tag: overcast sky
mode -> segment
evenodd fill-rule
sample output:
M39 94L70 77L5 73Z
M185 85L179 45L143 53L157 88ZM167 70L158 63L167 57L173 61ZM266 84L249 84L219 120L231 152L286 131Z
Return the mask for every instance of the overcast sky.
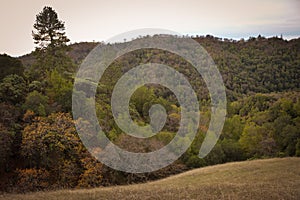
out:
M195 34L204 35L209 34L220 37L239 39L260 34L268 37L282 34L286 38L291 38L300 37L300 0L228 0L224 1L218 0L113 0L84 0L60 1L26 0L22 1L16 0L1 0L0 13L1 34L0 41L0 53L6 53L13 56L19 56L31 52L34 48L33 40L31 35L32 27L35 21L35 16L42 10L44 6L52 6L58 14L60 19L65 22L67 36L70 38L71 42L90 41L105 41L113 36L124 32L142 28L159 28L171 30L182 34L197 35Z

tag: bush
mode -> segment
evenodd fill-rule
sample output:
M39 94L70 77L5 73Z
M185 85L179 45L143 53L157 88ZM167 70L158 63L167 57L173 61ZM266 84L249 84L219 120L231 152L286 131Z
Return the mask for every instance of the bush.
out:
M85 158L81 161L85 167L86 170L80 175L80 178L78 182L78 187L83 188L88 188L97 187L101 185L102 183L102 164L98 162L94 159L90 158Z
M204 159L200 158L196 155L191 155L193 156L190 156L185 164L190 168L195 168L202 167L206 166L206 163Z
M17 174L17 184L19 192L38 191L43 190L50 187L51 183L49 181L50 176L48 171L44 169L18 169L16 170Z

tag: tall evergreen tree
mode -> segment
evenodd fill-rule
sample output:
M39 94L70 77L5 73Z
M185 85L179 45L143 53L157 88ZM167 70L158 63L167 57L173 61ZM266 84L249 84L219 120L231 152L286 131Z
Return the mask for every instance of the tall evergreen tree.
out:
M70 41L69 40L65 34L65 29L64 22L58 19L58 16L56 12L50 7L45 6L47 7L44 7L42 12L39 13L36 17L36 21L33 27L34 27L35 31L32 31L33 38L35 44L38 44L38 48L42 49L60 47L66 46L66 43Z
M35 44L37 45L35 53L37 61L33 67L32 73L34 74L34 78L38 77L44 79L47 73L55 69L61 73L69 72L73 72L74 66L71 60L66 53L68 49L67 42L68 44L69 40L65 34L65 26L63 21L59 20L56 11L50 7L46 6L36 17L35 25L33 25L34 29L32 32L33 39Z

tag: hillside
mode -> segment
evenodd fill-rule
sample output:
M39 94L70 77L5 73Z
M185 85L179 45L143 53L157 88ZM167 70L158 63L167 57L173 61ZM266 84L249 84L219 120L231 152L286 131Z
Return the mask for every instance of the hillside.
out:
M71 190L64 190L52 192L40 192L23 195L2 195L0 198L4 200L20 199L24 200L39 199L57 200L76 199L80 200L89 199L89 200L96 199L222 199L300 199L300 158L273 158L275 159L256 160L230 163L201 168L193 170L161 180L142 184L123 186L110 187L106 188Z
M211 35L201 36L180 36L154 35L140 36L117 43L87 42L74 43L66 34L65 22L59 19L55 9L46 5L37 15L31 33L35 49L31 53L16 58L5 54L0 54L0 194L0 198L7 199L99 199L197 199L201 198L216 199L224 198L233 199L295 199L299 197L299 161L300 153L300 37L288 40L274 35L268 38L257 33L255 37L236 40L216 37ZM198 43L205 49L215 63L218 71L212 64L206 53L197 48ZM107 155L113 146L108 141L119 147ZM134 68L138 69L138 74L130 75ZM97 52L92 50L99 44L101 45ZM145 67L152 62L159 65ZM106 64L110 65L104 70L100 69ZM223 80L225 88L217 82ZM138 165L139 173L134 173ZM168 66L165 71L161 65ZM88 55L93 51L97 55ZM186 43L185 39L194 40ZM82 63L88 67L80 67ZM198 114L202 115L198 121ZM257 160L268 158L271 160ZM113 92L120 91L119 95ZM177 176L173 175L188 172Z
M70 49L68 52L68 54L72 59L74 63L79 64L88 54L92 49L96 47L99 43L95 42L83 42L79 43L76 43L69 45ZM34 52L27 54L19 57L19 58L25 67L29 67L31 65L35 62L34 53Z
M257 37L252 37L247 40L241 39L240 41L219 38L209 35L205 36L199 36L192 38L206 49L218 67L223 78L224 83L226 87L228 100L235 100L239 98L244 94L264 93L290 91L295 90L299 90L300 86L300 54L300 39L285 40L277 37L267 38L259 36ZM203 81L189 64L178 57L167 52L157 51L143 51L139 50L130 53L123 58L119 60L122 64L123 71L142 63L155 62L166 64L175 68L185 75L192 83L200 96L205 97L208 95ZM67 53L76 65L79 65L82 61L95 46L99 44L95 42L83 42L69 45L70 49ZM25 67L30 66L34 61L33 53L19 57Z
M136 90L132 96L129 107L132 118L137 124L142 126L150 122L148 111L153 104L160 104L165 107L167 114L167 121L161 132L154 137L143 140L139 138L130 137L119 128L112 115L110 98L115 84L123 74L135 66L145 63L161 63L169 66L186 76L199 98L201 117L197 134L190 147L177 161L167 167L152 173L133 174L116 171L98 162L84 147L77 133L72 116L72 100L74 73L83 59L98 43L79 43L71 45L71 50L56 50L60 56L46 51L35 61L32 53L17 59L2 54L0 66L3 78L0 83L0 150L1 154L0 165L0 192L27 192L56 190L70 188L85 188L142 183L167 177L190 169L237 161L269 157L285 157L300 156L300 44L300 39L286 40L277 37L269 38L259 37L236 41L207 36L195 38L210 54L218 66L226 87L227 103L227 115L222 133L218 142L210 153L203 160L198 157L199 150L207 131L211 116L210 101L205 83L201 77L190 64L177 55L165 51L154 49L137 50L117 58L105 72L99 83L95 100L87 94L87 101L95 101L95 108L99 123L109 139L122 148L132 152L150 152L163 147L173 139L180 125L181 107L174 94L168 88L151 85L147 85Z

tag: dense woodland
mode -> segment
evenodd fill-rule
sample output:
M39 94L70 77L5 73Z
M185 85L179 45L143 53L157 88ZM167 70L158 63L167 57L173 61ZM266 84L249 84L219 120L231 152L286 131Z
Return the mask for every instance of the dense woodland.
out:
M37 16L33 29L33 38L36 45L36 51L18 58L0 54L0 190L4 192L22 192L66 188L84 188L141 182L161 178L193 168L222 163L250 159L272 157L300 156L300 39L286 40L279 37L266 38L261 36L236 41L214 37L209 35L192 37L205 48L214 60L220 71L226 87L227 101L227 116L222 134L217 144L209 155L203 159L198 158L199 149L204 138L210 119L210 100L204 81L191 65L179 57L171 53L153 49L148 49L133 51L115 60L105 72L98 85L96 96L96 109L99 123L109 138L117 145L132 152L149 152L160 148L172 140L178 129L180 118L180 107L174 95L169 89L155 85L147 85L140 88L131 97L130 112L134 121L141 126L149 123L148 111L152 104L158 103L164 106L168 115L167 121L162 131L155 136L147 139L133 138L122 132L115 123L111 111L110 98L116 81L128 70L142 63L160 63L168 65L185 75L197 93L201 110L201 118L197 135L188 151L170 166L151 173L133 174L116 171L100 163L86 151L77 134L72 117L72 99L73 83L76 71L85 57L97 45L107 45L102 43L82 43L70 44L64 30L64 23L58 19L56 12L51 7L46 7Z

